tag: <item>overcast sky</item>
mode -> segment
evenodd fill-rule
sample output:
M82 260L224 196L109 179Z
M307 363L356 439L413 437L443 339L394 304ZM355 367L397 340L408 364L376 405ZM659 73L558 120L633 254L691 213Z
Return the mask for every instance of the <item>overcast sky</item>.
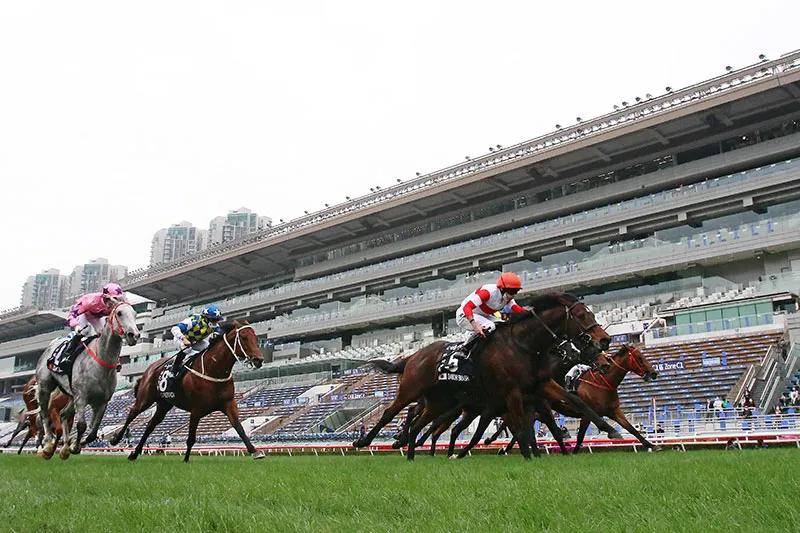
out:
M464 2L237 2L171 1L103 2L2 2L0 8L0 178L3 184L0 220L5 244L0 291L0 309L18 305L25 277L49 267L68 273L74 265L98 256L134 268L146 265L153 232L185 219L205 228L211 218L243 205L275 219L287 219L395 181L452 164L485 152L490 145L515 143L552 130L554 124L608 112L614 104L646 93L661 94L665 86L680 87L756 61L760 52L772 58L800 47L797 31L800 2Z

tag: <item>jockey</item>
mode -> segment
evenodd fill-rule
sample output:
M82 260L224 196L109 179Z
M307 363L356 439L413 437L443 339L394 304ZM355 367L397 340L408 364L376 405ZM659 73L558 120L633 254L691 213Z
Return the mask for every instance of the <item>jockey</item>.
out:
M219 324L224 318L216 305L211 304L201 310L201 314L193 314L175 326L171 329L174 339L181 343L181 349L176 355L170 370L170 378L173 385L188 350L193 356L209 347L208 337L213 334L219 334L221 330Z
M503 272L494 284L487 284L482 286L465 298L456 313L456 324L474 334L461 346L461 351L468 359L470 349L479 338L485 338L496 329L496 323L492 316L499 311L505 314L525 312L525 308L515 302L514 297L522 288L521 280L518 275L512 272Z
M68 344L53 365L58 366L70 360L79 344L100 334L105 324L106 319L117 302L125 300L124 291L118 283L107 283L100 292L86 294L77 299L71 308L68 318L68 326L73 330L68 337Z
M564 387L568 392L577 393L577 390L580 383L579 379L581 375L592 368L588 365L582 364L574 365L565 376L565 382Z

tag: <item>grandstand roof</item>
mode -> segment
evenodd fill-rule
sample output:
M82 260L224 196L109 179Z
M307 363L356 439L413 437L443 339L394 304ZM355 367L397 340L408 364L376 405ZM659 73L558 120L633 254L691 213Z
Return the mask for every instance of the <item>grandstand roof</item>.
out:
M454 206L465 206L538 184L561 179L575 168L598 171L630 158L644 147L668 145L695 132L705 132L710 127L732 127L738 120L800 99L800 50L771 61L765 61L661 96L648 98L622 109L450 167L437 171L307 215L247 237L168 264L133 272L123 281L127 288L149 298L170 302L233 291L253 283L290 276L296 257L431 215Z
M3 342L19 338L31 336L56 330L64 326L67 316L66 312L58 311L42 311L34 309L23 309L0 316L0 342Z

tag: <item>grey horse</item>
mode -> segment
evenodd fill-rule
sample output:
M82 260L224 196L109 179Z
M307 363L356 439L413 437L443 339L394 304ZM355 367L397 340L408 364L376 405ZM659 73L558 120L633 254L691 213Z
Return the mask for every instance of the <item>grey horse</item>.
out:
M117 299L98 339L94 339L74 360L71 385L67 376L53 373L47 367L48 357L58 345L58 340L52 342L39 359L36 371L38 385L38 405L50 405L50 396L57 387L72 396L72 400L61 412L64 442L59 454L62 459L68 459L71 454L79 454L83 445L96 439L98 430L108 403L116 388L117 381L116 370L122 346L123 339L131 346L135 345L141 336L135 321L136 313L129 303ZM51 458L56 448L54 429L45 409L39 411L39 423L44 429L44 438L41 456L47 459ZM88 405L92 407L93 415L89 431L84 442L80 441L87 428L85 416ZM69 417L74 413L77 421L75 428L70 428Z

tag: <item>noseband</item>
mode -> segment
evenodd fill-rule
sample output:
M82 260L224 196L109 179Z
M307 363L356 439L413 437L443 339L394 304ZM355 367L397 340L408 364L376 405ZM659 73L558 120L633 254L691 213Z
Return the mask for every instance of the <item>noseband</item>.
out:
M227 338L227 334L223 335L223 340L230 352L236 359L238 361L251 367L254 367L253 360L253 356L247 353L241 340L241 331L248 329L254 330L253 326L248 324L235 329L236 334L232 346ZM241 356L239 355L239 351L241 352Z
M605 358L612 364L625 372L631 371L643 378L647 372L645 368L635 356L634 348L630 346L626 346L626 356L624 360L624 366L619 363L615 360L615 355L609 356L605 354Z
M133 309L132 303L124 302L117 302L112 308L109 314L108 325L112 332L121 337L125 336L125 332L123 327L116 315L116 311L122 306L125 305L129 306Z

